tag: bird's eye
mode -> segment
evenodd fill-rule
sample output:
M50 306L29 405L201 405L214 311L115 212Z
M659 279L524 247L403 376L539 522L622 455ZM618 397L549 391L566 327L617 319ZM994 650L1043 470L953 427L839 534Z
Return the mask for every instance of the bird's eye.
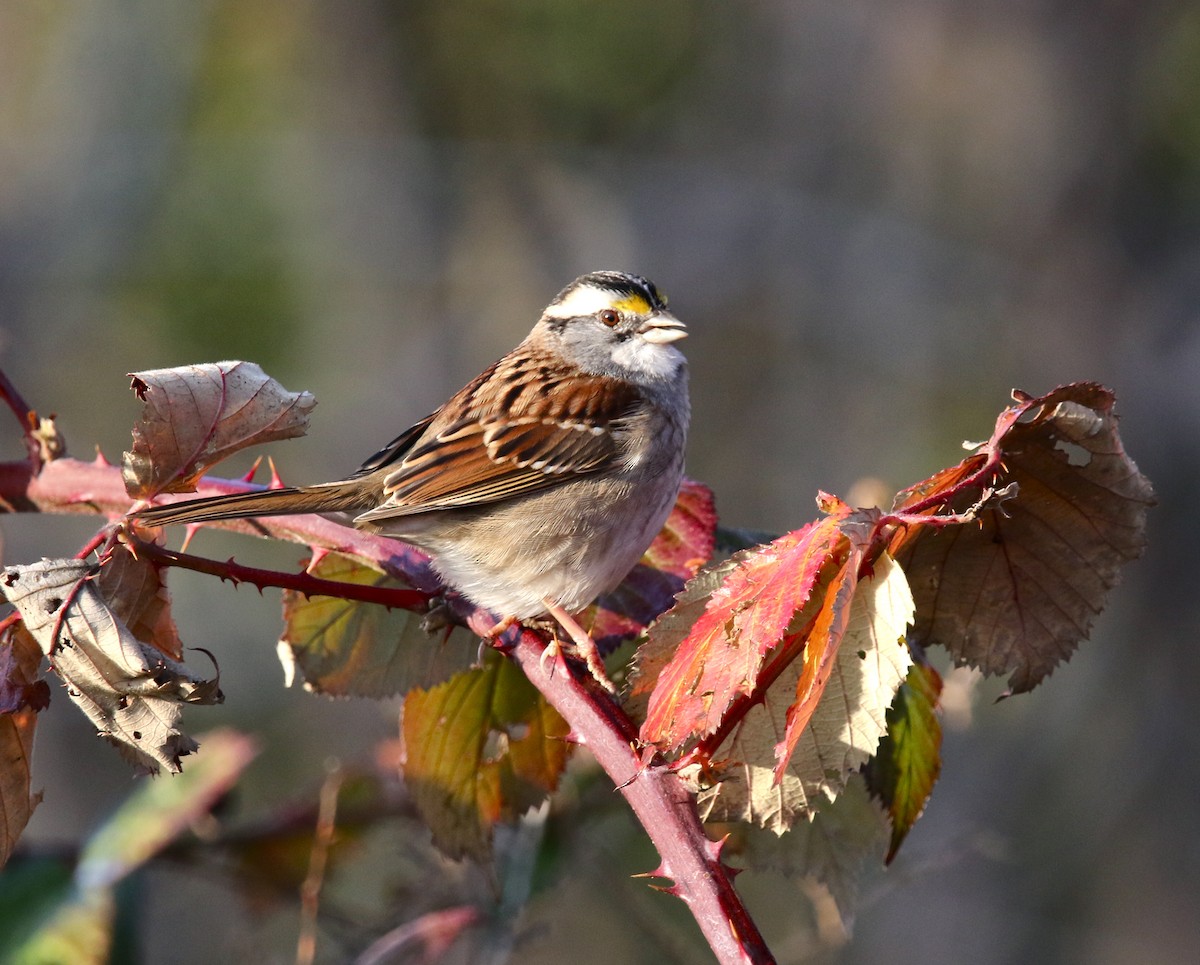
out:
M614 327L618 322L620 317L617 311L610 309L604 309L597 314L602 323L609 327Z

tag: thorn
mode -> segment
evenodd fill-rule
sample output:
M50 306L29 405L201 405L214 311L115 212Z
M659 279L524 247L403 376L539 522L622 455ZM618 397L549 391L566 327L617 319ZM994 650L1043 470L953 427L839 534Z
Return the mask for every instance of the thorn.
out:
M96 455L93 464L100 467L108 467L112 465L102 453L98 445L96 447Z
M243 481L248 483L253 482L254 477L261 465L262 461L262 456L258 456L246 474L242 478Z
M729 838L729 833L717 840L708 839L705 846L708 856L713 862L720 863L721 858L721 854Z
M222 576L222 580L227 580L235 587L239 587L242 581L237 577L231 574L226 574ZM225 565L231 569L237 566L234 556L230 556L225 562ZM261 596L264 590L259 585L258 590Z
M325 548L316 546L310 546L311 554L310 559L305 567L306 572L311 574L324 558L329 555L329 550Z
M201 528L199 523L188 523L185 527L185 532L183 541L181 547L180 552L186 552L191 542L193 537Z
M561 742L582 746L586 746L586 738L574 730L572 730L558 738Z
M664 861L653 871L633 874L631 877L636 878L650 878L673 879Z
M271 471L271 478L267 489L276 489L285 488L285 485L280 477L276 466L272 458L268 456L268 461Z

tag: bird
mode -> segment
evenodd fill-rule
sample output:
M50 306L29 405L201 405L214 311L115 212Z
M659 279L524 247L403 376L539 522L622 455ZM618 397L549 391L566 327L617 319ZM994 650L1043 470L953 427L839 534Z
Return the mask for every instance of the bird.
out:
M611 691L598 650L574 617L599 596L615 588L641 558L667 520L681 487L690 414L687 361L674 343L687 336L686 327L668 310L666 297L646 277L619 271L595 271L575 279L553 298L526 338L511 352L492 364L439 407L372 455L349 477L326 483L196 499L145 508L130 515L149 526L316 512L374 534L400 539L426 552L446 586L499 617L494 634L518 622L552 618L567 632L594 677Z

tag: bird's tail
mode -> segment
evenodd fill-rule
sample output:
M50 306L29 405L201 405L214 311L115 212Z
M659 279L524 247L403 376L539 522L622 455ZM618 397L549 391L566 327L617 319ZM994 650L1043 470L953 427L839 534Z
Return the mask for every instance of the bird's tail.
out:
M297 488L292 487L201 498L143 509L130 515L137 521L154 526L255 517L346 512L360 512L376 504L377 498L356 479L344 482Z

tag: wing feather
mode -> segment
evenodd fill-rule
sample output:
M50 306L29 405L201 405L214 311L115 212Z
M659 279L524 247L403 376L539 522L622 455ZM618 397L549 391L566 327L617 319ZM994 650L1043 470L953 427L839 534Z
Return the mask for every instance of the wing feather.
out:
M636 386L614 379L600 379L568 369L550 358L518 352L489 368L431 417L373 457L363 469L388 471L383 481L384 503L357 518L367 522L439 509L475 506L534 492L559 484L566 477L600 471L621 463L624 421L642 397Z

